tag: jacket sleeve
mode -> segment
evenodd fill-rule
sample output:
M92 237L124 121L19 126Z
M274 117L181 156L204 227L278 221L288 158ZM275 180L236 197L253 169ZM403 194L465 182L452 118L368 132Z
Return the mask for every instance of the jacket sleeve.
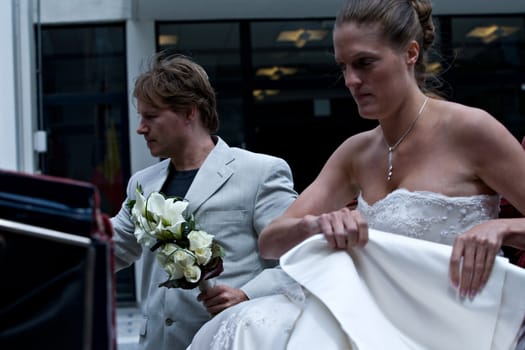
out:
M115 247L115 270L117 271L129 266L141 256L142 250L140 244L138 244L134 235L134 229L135 227L128 209L127 209L126 204L129 198L134 198L133 192L134 194L134 186L132 186L132 179L128 184L126 192L127 194L125 201L124 201L120 210L115 216L110 219L113 227L113 239Z
M293 180L291 170L289 166L283 159L277 158L272 158L271 166L267 167L264 177L259 186L257 193L254 211L254 228L258 234L273 220L284 213L289 206L297 198L297 194L293 187ZM282 270L278 267L264 269L261 273L241 287L244 292L250 299L275 294L302 294L302 288Z
M273 220L284 213L284 212L292 203L297 197L297 193L294 189L292 174L289 165L282 159L272 157L272 163L264 172L263 178L259 185L256 196L253 218L255 230L258 234Z
M250 300L251 299L278 294L283 294L289 297L293 300L300 301L304 300L304 293L301 285L292 278L278 266L272 268L268 268L264 270L254 278L249 281L241 288Z

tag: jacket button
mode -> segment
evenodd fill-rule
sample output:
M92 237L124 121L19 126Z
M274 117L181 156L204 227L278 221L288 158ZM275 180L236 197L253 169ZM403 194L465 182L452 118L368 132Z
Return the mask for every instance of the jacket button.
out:
M165 322L166 326L170 326L172 325L174 321L172 319L168 318L165 320Z

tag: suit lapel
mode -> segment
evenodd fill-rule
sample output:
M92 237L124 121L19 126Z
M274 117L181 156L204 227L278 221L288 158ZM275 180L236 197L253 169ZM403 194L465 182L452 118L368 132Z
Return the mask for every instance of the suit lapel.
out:
M188 212L193 213L214 193L230 178L234 171L228 165L235 160L234 156L225 142L218 138L217 144L208 156L199 170L186 195L186 199L189 201Z
M147 195L155 191L160 191L168 175L169 165L169 160L162 162L159 169L158 173L148 181L144 181L142 185L144 194Z

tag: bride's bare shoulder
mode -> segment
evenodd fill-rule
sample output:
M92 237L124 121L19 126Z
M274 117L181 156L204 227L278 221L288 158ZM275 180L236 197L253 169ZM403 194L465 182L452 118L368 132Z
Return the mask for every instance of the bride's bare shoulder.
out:
M491 124L498 121L486 111L482 109L461 104L456 102L436 100L436 109L441 118L449 122L451 127L455 126L460 129L474 127L486 127L486 123Z
M448 130L457 134L460 138L464 140L470 136L478 138L494 136L499 131L506 131L506 129L500 121L488 112L480 108L473 107L454 102L438 101L438 106L441 116L447 123Z
M340 145L338 149L345 152L359 153L370 148L370 145L376 142L377 138L382 136L380 135L379 126L375 128L367 131L366 131L355 134L349 137Z

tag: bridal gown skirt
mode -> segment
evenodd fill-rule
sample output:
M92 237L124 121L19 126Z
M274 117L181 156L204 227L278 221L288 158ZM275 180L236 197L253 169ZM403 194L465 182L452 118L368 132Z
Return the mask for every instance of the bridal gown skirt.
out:
M254 299L231 308L218 315L200 329L189 350L210 349L233 350L250 349L272 349L375 350L379 349L412 350L490 350L515 349L518 333L525 314L525 270L512 265L504 258L498 257L487 285L473 300L460 297L456 289L450 285L447 271L452 247L374 230L370 230L370 240L365 248L356 248L350 253L331 250L322 236L315 236L303 242L281 258L281 268L304 287L304 294L290 293Z

